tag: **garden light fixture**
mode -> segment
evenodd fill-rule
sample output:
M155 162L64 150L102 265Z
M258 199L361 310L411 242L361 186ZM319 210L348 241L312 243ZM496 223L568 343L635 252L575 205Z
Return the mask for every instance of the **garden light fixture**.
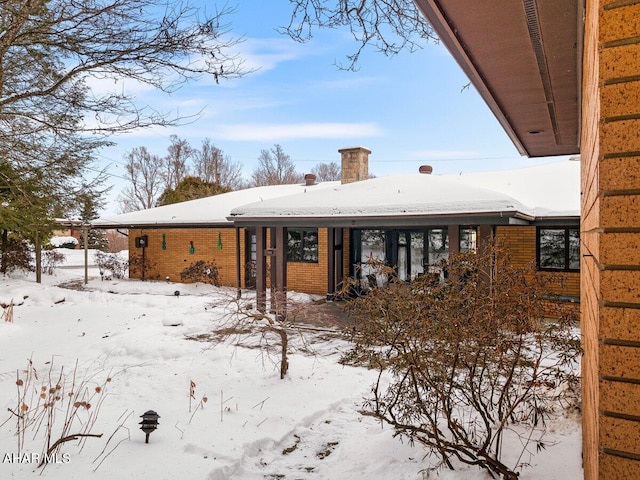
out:
M149 434L156 430L158 426L158 418L161 418L154 410L150 410L141 415L142 419L141 423L141 429L146 435L145 443L149 443Z

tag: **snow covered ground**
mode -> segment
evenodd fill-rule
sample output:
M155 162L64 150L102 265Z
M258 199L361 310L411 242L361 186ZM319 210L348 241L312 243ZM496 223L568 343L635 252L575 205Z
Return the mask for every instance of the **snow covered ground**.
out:
M255 349L190 340L216 328L234 291L203 285L187 285L121 280L101 281L96 267L90 267L91 281L84 292L57 286L82 279L82 252L67 250L66 268L58 268L54 276L43 276L43 285L36 285L32 275L14 274L0 279L0 304L15 303L13 322L0 322L0 478L95 479L297 479L464 480L490 478L474 467L461 466L456 471L442 470L427 473L423 450L392 438L392 429L358 413L376 373L336 363L347 344L337 336L312 338L314 351L295 350L291 355L289 377L280 381L278 368ZM42 470L34 463L44 447L45 422L28 429L23 438L22 456L18 457L17 414L31 413L55 393L55 384L61 384L59 405L65 396L78 394L82 387L93 403L80 414L78 421L94 423L91 432L103 437L63 443L60 456ZM582 479L579 418L557 421L547 434L548 449L526 460L532 465L521 473L521 479ZM139 428L140 416L149 409L160 414L159 428L150 435L149 445ZM57 430L64 420L66 408L57 410L52 441L60 437ZM17 397L27 386L33 391L22 401ZM67 434L81 430L79 422ZM66 377L59 381L60 367ZM15 385L18 376L24 385Z

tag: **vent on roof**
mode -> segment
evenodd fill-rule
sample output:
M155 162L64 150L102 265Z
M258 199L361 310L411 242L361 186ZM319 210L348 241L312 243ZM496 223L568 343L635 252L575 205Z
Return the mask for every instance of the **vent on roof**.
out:
M311 186L316 184L316 175L309 173L304 176L305 184L307 186Z
M431 174L433 170L433 167L429 165L423 165L419 167L419 173L422 174Z

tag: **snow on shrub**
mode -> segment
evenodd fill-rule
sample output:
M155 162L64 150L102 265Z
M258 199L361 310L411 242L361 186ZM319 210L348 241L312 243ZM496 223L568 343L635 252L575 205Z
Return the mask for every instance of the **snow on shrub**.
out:
M74 249L78 246L78 241L75 237L69 236L55 236L50 239L49 243L52 247L57 248L61 248Z

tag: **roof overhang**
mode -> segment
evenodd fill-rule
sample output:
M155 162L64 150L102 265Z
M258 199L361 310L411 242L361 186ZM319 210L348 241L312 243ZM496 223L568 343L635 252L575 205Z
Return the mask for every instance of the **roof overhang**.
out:
M528 225L535 218L513 211L468 213L440 215L404 215L350 216L329 216L325 217L303 216L289 217L285 216L251 217L242 215L228 218L233 220L235 225L241 227L274 227L278 226L291 227L325 227L348 228L413 228L443 226L455 224L462 225Z
M501 2L486 0L414 0L503 127L521 154L533 157L574 154L579 153L580 125L581 69L582 60L584 0L528 0Z
M122 223L116 223L100 222L102 223L91 224L91 228L100 230L105 229L169 229L186 229L209 228L232 228L235 226L228 222L194 222L190 223L154 222Z

